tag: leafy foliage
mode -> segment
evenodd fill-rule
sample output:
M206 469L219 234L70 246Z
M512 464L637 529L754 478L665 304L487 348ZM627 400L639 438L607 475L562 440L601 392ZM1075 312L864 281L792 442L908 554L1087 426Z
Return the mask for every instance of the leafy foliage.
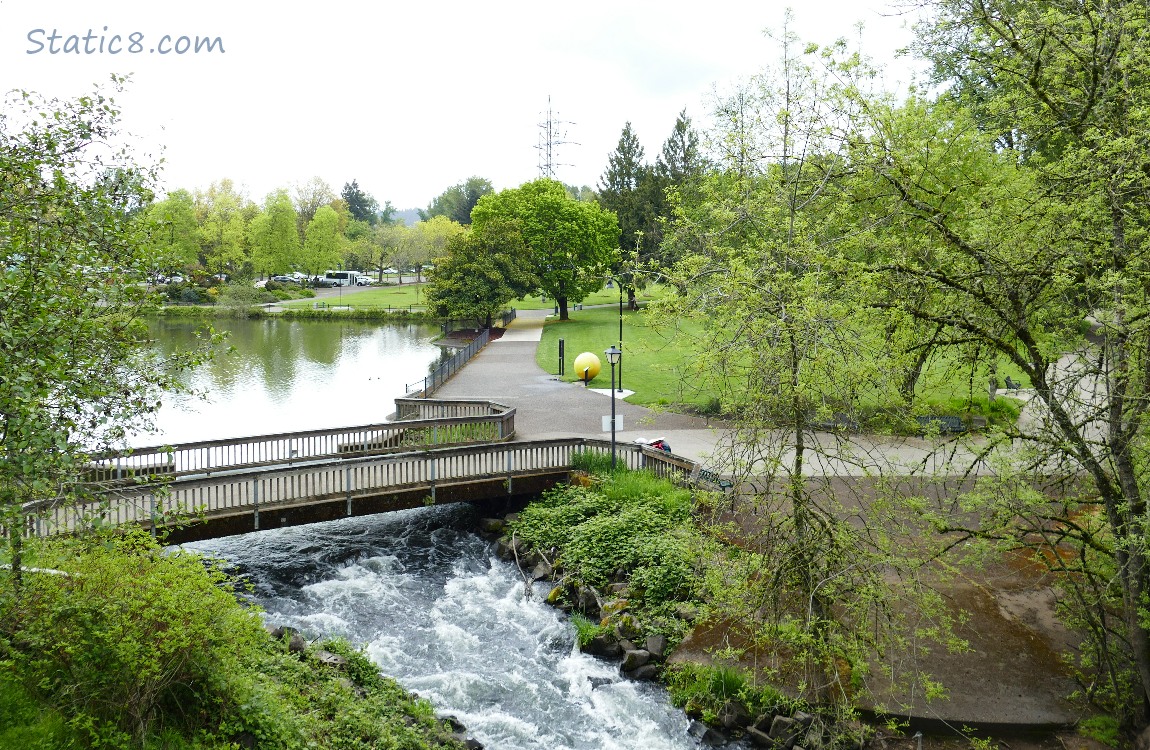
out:
M603 210L597 203L581 202L572 199L560 183L550 179L540 179L515 188L483 196L472 212L472 220L477 229L494 220L515 221L529 251L529 268L538 277L541 290L558 302L561 319L568 319L568 300L577 301L599 288L604 274L614 259L619 235L618 223L614 215Z
M645 472L619 471L600 478L594 487L560 486L546 492L540 500L528 506L510 528L524 542L538 549L560 549L559 559L565 571L582 583L598 587L616 579L619 569L629 575L632 603L652 614L668 603L690 599L697 584L696 566L701 541L691 521L691 492L675 487L665 480Z
M415 701L392 681L381 676L364 654L342 640L317 645L348 660L340 669L317 665L310 651L297 655L267 637L257 612L241 602L236 586L217 563L183 552L164 553L149 536L137 533L44 543L34 549L38 563L63 571L64 575L30 574L19 596L4 573L0 581L0 738L6 747L18 739L30 748L85 747L118 748L160 747L231 748L237 741L254 748L275 749L400 747L404 748L459 747L425 702Z
M513 223L495 220L467 232L453 236L448 241L445 254L434 259L435 268L430 275L430 284L426 291L428 307L441 317L478 319L490 327L493 315L513 300L537 288L538 281L526 261L526 249L517 228Z

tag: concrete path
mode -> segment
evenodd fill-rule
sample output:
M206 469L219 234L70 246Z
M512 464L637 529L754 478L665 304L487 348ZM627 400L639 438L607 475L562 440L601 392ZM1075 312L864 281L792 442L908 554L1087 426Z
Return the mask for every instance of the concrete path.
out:
M516 431L518 439L529 440L576 436L610 438L610 432L602 431L602 417L610 415L610 402L605 390L589 389L577 383L566 382L536 365L535 356L548 310L520 311L501 338L492 342L458 373L434 394L434 398L488 398L516 408ZM703 419L634 405L617 398L616 413L622 415L622 429L617 432L617 441L630 442L640 438L665 437L676 454L704 463L716 446L720 433Z

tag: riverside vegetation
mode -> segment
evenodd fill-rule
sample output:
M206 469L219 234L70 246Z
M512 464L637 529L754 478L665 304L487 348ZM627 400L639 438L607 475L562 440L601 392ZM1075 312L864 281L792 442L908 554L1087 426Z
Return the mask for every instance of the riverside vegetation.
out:
M592 655L622 659L621 670L634 680L660 679L668 686L672 701L700 722L691 731L708 742L731 736L746 738L761 746L856 747L868 730L854 720L851 706L845 703L819 703L808 700L809 691L792 683L793 673L763 664L753 669L737 650L716 651L713 664L684 659L672 664L666 659L692 630L722 624L751 631L753 623L733 622L727 606L737 587L724 572L746 554L714 520L713 509L722 502L716 494L685 488L645 471L609 470L609 457L585 452L572 461L584 470L572 484L558 486L507 519L486 519L482 525L487 532L501 535L498 547L502 557L516 562L531 579L555 581L546 601L572 613L579 648ZM845 663L846 651L841 651L845 668L863 669L862 662ZM798 642L791 642L792 656L799 657L804 649Z
M309 644L290 632L277 639L264 628L257 609L245 603L242 583L228 574L219 562L182 551L166 552L149 536L138 531L106 532L30 544L28 554L39 570L26 572L19 596L11 586L0 587L0 747L52 750L75 747L211 750L229 748L388 748L454 750L465 747L462 736L436 717L429 703L414 698L378 670L361 651L338 639Z

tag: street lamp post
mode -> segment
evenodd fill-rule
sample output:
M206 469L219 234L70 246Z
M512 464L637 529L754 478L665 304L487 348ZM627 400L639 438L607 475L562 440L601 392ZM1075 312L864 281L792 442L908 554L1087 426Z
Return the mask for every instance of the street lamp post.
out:
M611 391L610 395L611 399L611 466L613 472L616 467L616 423L615 368L617 364L621 364L621 356L622 352L619 348L612 346L604 352L607 359L611 366Z
M618 347L621 352L623 344L623 285L621 281L618 277L607 275L609 287L612 280L618 288L619 294L619 320ZM618 387L618 391L623 392L622 369L621 360L619 366Z
M618 392L623 391L621 353L623 342L623 284L616 280L619 291L619 326L618 347L620 351L619 364Z

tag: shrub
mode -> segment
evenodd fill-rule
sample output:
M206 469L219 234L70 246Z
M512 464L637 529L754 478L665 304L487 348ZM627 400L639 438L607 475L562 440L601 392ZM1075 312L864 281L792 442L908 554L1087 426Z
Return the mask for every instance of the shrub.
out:
M257 614L239 604L221 568L189 553L164 554L151 538L136 530L114 538L50 543L41 553L42 562L65 571L70 575L28 575L18 595L9 587L0 598L0 620L6 659L29 693L54 706L87 736L113 746L141 745L161 715L194 721L229 701L229 675L236 671L237 661L266 639Z
M608 474L611 470L611 455L607 453L583 449L573 452L570 465L576 470L583 471L589 474Z

